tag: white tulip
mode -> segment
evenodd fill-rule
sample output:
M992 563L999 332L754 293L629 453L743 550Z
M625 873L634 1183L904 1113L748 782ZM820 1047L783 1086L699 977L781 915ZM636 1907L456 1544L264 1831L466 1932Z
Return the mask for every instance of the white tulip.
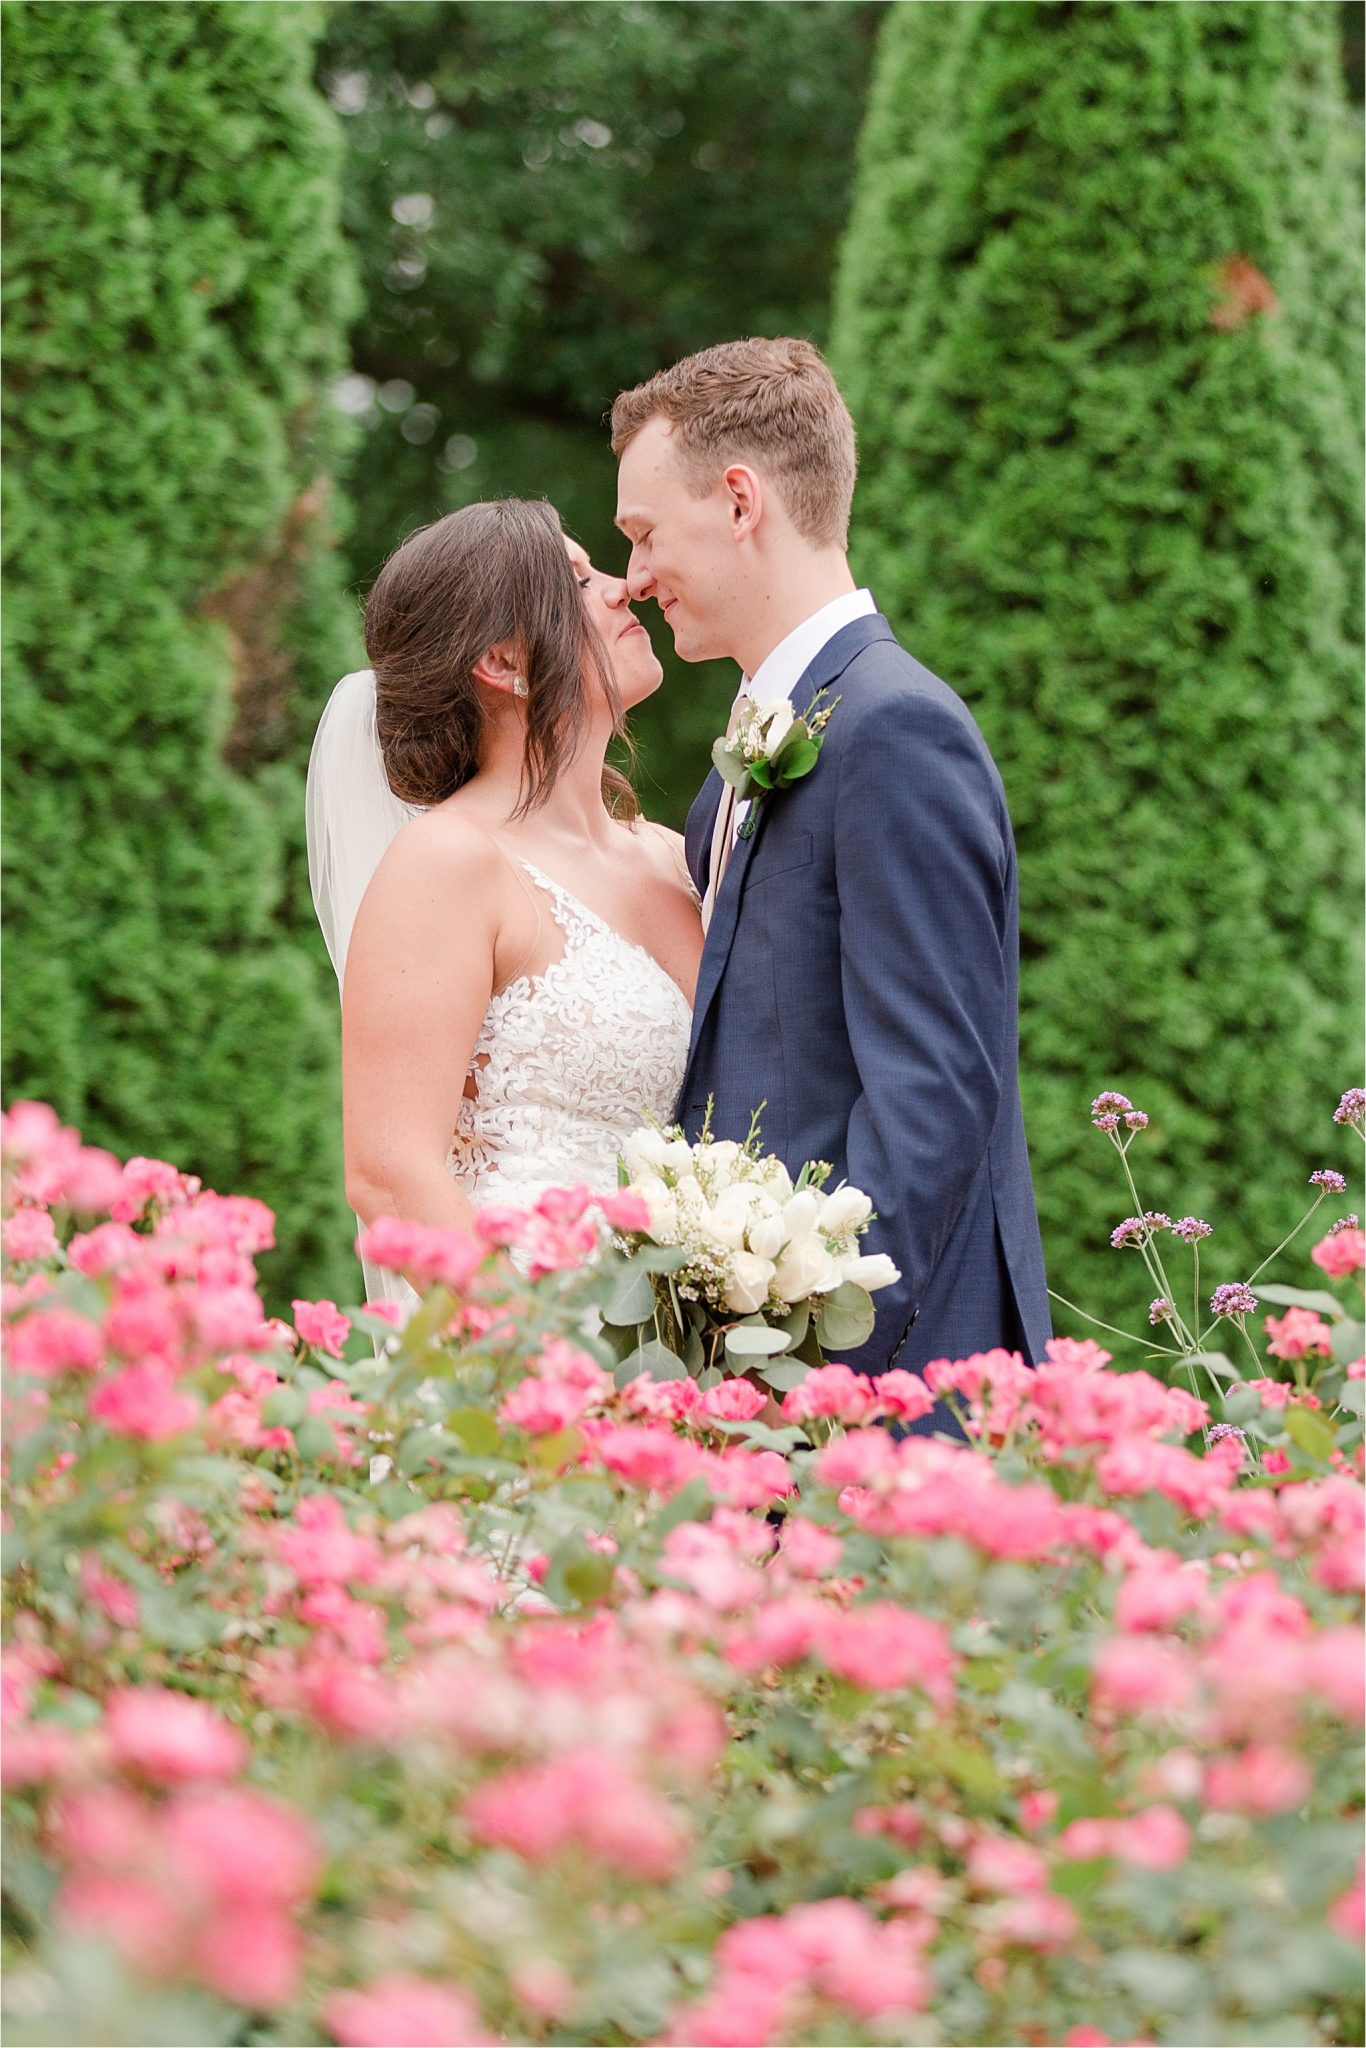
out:
M783 1215L779 1212L766 1216L761 1216L749 1226L748 1241L750 1250L762 1258L776 1260L788 1242L790 1234Z
M777 1263L774 1284L777 1293L786 1303L798 1302L814 1292L825 1292L840 1284L842 1269L840 1263L832 1257L818 1232L812 1231L790 1243Z
M660 1165L681 1175L690 1173L694 1165L693 1149L686 1139L677 1139L665 1142Z
M887 1254L851 1254L839 1262L844 1279L864 1288L869 1293L893 1284L900 1279L901 1273Z
M820 1208L820 1198L817 1190L807 1188L793 1195L785 1204L782 1213L790 1238L795 1239L804 1237L817 1228Z
M827 1198L820 1217L820 1227L828 1238L842 1237L866 1223L872 1214L872 1202L868 1196L855 1187L844 1185L832 1192Z
M750 1314L761 1310L767 1301L775 1270L772 1262L741 1250L734 1253L730 1262L730 1278L723 1298L725 1307L738 1314Z

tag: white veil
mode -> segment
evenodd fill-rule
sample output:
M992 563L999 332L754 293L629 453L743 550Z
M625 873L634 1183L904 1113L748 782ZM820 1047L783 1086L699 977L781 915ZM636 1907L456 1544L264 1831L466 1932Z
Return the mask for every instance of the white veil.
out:
M314 906L340 987L353 924L363 896L387 848L403 825L419 812L394 796L388 785L376 731L374 672L367 669L349 673L335 686L316 732L307 774L306 809L308 870Z
M314 906L340 988L353 925L366 889L394 836L419 811L396 798L388 786L376 730L374 672L367 669L350 673L337 684L324 711L311 752L306 784L306 828L309 877ZM413 1300L412 1291L398 1275L385 1273L363 1262L367 1300Z

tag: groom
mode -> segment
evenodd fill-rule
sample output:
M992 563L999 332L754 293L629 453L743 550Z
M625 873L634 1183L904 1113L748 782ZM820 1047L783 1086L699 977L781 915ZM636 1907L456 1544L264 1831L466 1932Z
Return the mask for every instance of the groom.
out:
M869 1374L1005 1345L1038 1362L1051 1323L1018 1088L1016 859L1003 788L986 744L961 698L905 651L849 570L846 549L856 467L854 426L829 369L814 346L796 339L750 339L706 349L619 396L612 410L613 447L620 459L617 523L630 542L629 595L659 603L683 660L734 659L761 709L789 699L800 716L820 689L833 708L814 770L764 798L747 833L747 808L713 770L687 818L686 848L708 928L678 1119L695 1135L712 1096L714 1134L742 1139L762 1101L762 1143L793 1170L815 1158L871 1196L877 1217L862 1248L890 1254L902 1277L875 1295L875 1331L847 1362Z

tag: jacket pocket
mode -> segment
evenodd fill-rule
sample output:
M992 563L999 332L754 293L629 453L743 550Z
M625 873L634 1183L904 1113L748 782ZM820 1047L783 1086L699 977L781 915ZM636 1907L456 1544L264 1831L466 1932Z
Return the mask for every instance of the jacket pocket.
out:
M810 833L797 833L772 845L763 845L756 852L745 874L744 886L748 888L773 876L811 864L813 857L813 839Z

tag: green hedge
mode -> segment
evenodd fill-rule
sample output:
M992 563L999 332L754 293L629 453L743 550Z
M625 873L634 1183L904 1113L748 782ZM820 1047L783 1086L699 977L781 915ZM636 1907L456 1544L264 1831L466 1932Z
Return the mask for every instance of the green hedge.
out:
M887 11L837 292L834 355L862 436L855 561L914 650L972 703L1005 776L1021 855L1025 1109L1053 1285L1116 1300L1107 1227L1126 1211L1108 1150L1088 1129L1086 1101L1102 1085L1124 1088L1150 1112L1148 1199L1214 1215L1211 1280L1238 1277L1293 1216L1310 1168L1338 1160L1330 1109L1357 1073L1361 290L1354 162L1332 6L1319 4L1119 5L902 5Z
M340 450L325 383L341 369L355 283L339 229L339 147L334 118L310 84L316 10L309 7L150 3L5 7L9 421L6 792L9 940L5 994L4 1093L48 1098L94 1142L172 1157L213 1185L250 1189L280 1211L280 1265L297 1287L348 1286L350 1231L341 1198L336 998L302 885L300 750L324 689L355 654L354 623L329 546L329 471Z

